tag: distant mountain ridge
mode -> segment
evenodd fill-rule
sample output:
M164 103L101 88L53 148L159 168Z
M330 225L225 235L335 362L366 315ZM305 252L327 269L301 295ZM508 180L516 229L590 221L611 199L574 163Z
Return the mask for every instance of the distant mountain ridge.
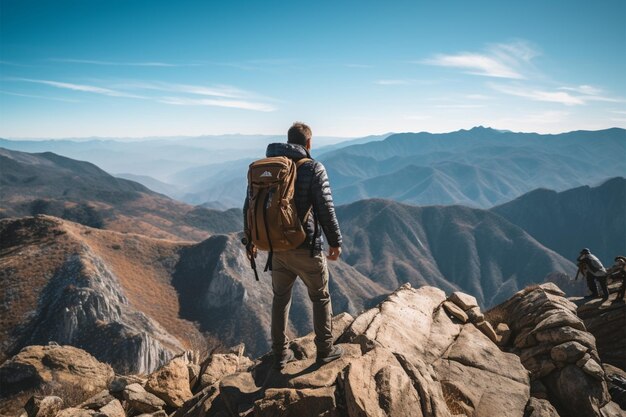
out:
M416 205L459 204L482 208L489 208L509 201L536 188L547 188L559 191L583 185L589 185L617 176L626 176L623 156L626 152L626 130L616 128L597 131L578 131L552 135L512 132L479 127L472 129L440 134L422 133L409 133L393 134L383 139L345 146L328 151L313 146L312 155L323 163L328 171L335 199L340 205L370 198L385 198ZM170 182L179 184L185 191L182 199L196 205L208 201L221 201L232 207L238 207L245 192L247 166L252 160L264 157L262 149L255 155L228 163L217 163L181 171L171 177Z
M189 240L198 240L206 237L212 232L228 232L241 230L242 216L236 210L224 212L184 204L157 193L136 182L114 177L92 164L60 156L50 152L35 154L0 149L0 217L14 217L38 214L50 214L94 227L137 233L156 237Z
M584 186L560 192L543 189L535 190L505 204L495 207L490 210L522 228L540 242L570 260L575 259L582 248L589 247L605 264L612 265L614 256L626 254L626 178L614 178L594 187Z
M418 207L405 205L391 200L362 200L336 209L344 237L343 260L364 275L386 288L392 289L407 282L414 286L433 285L448 291L460 290L473 294L483 306L491 306L503 300L520 289L533 283L542 282L548 274L557 271L571 275L575 270L573 263L542 245L520 228L488 211L460 206L438 206Z
M346 147L324 155L322 159L329 172L331 182L337 190L336 198L339 203L346 203L362 198L382 197L419 205L446 204L461 204L485 208L504 203L524 193L540 187L562 190L577 186L596 183L611 177L626 175L623 157L626 152L626 130L618 128L592 132L581 131L552 135L508 132L479 127L445 134L415 133L394 134L382 141ZM409 172L412 178L403 178Z
M168 183L171 175L192 167L197 167L245 158L255 158L258 154L263 152L268 143L285 140L285 135L250 135L228 134L226 135L208 135L192 137L103 138L87 138L20 140L0 139L0 147L20 152L51 152L71 158L91 162L113 175L125 173L137 176L141 183L150 187L150 182L156 180ZM331 150L342 146L342 140L349 144L377 140L387 135L353 139L327 136L316 136L316 149ZM153 177L149 182L143 183L144 177ZM168 195L177 198L177 194Z

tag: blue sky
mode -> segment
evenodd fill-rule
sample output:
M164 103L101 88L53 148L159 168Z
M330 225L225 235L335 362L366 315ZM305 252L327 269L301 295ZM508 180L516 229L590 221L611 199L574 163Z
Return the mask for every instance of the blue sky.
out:
M310 123L315 134L353 137L387 132L418 131L442 132L482 125L518 131L554 132L626 126L626 2L622 1L471 1L420 2L416 1L340 1L328 2L107 0L69 1L0 0L0 137L125 137L246 133L281 134L294 119Z

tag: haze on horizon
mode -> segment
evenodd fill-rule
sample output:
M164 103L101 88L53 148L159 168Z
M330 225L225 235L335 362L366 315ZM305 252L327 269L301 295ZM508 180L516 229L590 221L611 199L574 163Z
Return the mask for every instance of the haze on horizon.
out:
M513 4L491 1L477 3L427 4L405 1L389 3L348 1L307 3L230 2L221 4L197 1L181 3L141 0L130 2L115 0L38 2L31 0L0 0L0 138L28 138L187 136L230 134L282 134L294 119L310 123L316 136L354 137L404 131L447 132L482 125L497 129L544 133L626 127L626 28L624 24L626 2L610 1L595 4L581 1L528 2Z

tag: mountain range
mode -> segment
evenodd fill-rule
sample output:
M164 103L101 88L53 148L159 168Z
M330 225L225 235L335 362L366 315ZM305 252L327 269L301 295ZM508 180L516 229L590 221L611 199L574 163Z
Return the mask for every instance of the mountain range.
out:
M129 174L166 183L170 176L188 168L229 161L244 158L253 158L264 151L268 143L284 140L279 135L209 135L192 137L104 138L37 139L29 140L20 140L0 139L0 147L12 150L26 152L51 152L71 158L90 162L113 174ZM332 150L348 144L362 143L373 140L379 140L389 135L380 135L353 139L324 136L316 136L316 147L326 150Z
M626 167L622 159L626 152L626 130L617 128L597 131L577 131L555 135L510 132L481 127L442 134L418 133L391 134L383 139L354 144L345 143L335 150L312 149L312 155L326 165L337 203L344 204L368 198L385 198L416 205L459 204L481 208L489 208L509 201L537 188L545 188L561 191L575 187L599 183L611 177L626 176ZM178 197L193 204L216 201L225 203L230 207L238 207L245 192L247 165L265 154L261 150L257 155L226 163L215 163L183 170L169 177L168 182L177 185L182 192Z
M60 156L50 152L40 153L29 153L0 149L0 217L10 217L40 214L48 214L71 220L94 227L143 234L149 236L182 240L199 240L207 237L214 232L240 231L242 222L241 214L236 210L223 212L201 207L196 207L176 201L155 192L136 182L113 177L93 164Z
M626 177L623 157L626 153L626 130L617 128L594 131L576 131L552 135L510 132L477 126L472 129L436 134L423 132L380 135L341 141L337 138L314 137L312 155L326 166L339 204L344 204L368 198L385 198L416 205L459 204L481 208L488 208L506 203L534 189L543 188L559 191L586 185L595 185L613 177ZM264 157L266 143L286 140L279 136L257 136L228 135L212 137L184 138L146 138L140 141L107 140L17 141L0 139L0 147L25 151L49 151L94 163L110 173L134 180L171 197L196 205L208 203L209 207L240 207L245 192L247 167L251 161Z
M570 274L576 270L573 264L538 242L523 230L497 215L488 211L460 206L441 206L415 207L387 200L365 200L336 208L344 236L343 255L344 261L369 278L389 289L396 287L408 282L413 286L434 285L447 291L462 290L475 296L482 306L492 306L529 284L543 281L548 274L555 271Z
M612 265L614 256L626 254L626 178L613 178L596 187L584 186L560 192L544 189L535 190L505 204L495 207L491 211L519 226L544 245L568 259L575 259L582 248L587 247L607 265Z

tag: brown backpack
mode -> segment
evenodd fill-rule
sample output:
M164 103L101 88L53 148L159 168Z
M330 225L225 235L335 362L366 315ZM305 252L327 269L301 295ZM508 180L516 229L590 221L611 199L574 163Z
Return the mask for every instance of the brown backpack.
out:
M295 186L298 167L312 159L304 158L296 162L287 157L281 156L262 159L250 164L248 172L248 193L249 203L246 215L250 235L248 239L260 250L269 251L268 260L264 271L270 270L273 252L284 251L296 248L302 244L306 238L306 234L298 215L294 199ZM310 208L303 219L309 217Z

